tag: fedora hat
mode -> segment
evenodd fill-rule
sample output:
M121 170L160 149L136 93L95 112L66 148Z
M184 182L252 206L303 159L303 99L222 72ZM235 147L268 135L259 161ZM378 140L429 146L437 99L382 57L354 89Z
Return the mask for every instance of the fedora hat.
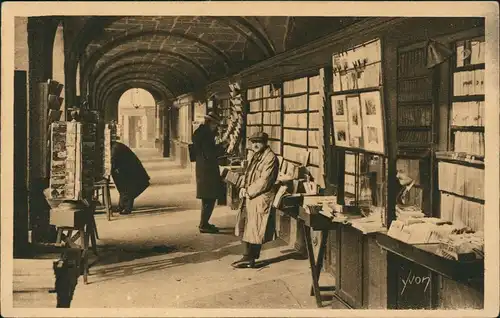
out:
M262 142L266 143L268 140L268 134L264 132L260 131L255 133L248 139L252 142Z
M204 116L205 119L211 121L218 123L219 123L221 122L221 118L214 112L209 112L208 114Z

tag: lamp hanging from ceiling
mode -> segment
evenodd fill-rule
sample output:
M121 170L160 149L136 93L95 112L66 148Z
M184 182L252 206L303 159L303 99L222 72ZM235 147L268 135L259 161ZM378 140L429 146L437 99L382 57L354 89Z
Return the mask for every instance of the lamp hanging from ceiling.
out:
M436 41L430 38L427 43L427 69L434 68L434 67L443 63L447 60L452 56L454 52L447 47L446 45Z

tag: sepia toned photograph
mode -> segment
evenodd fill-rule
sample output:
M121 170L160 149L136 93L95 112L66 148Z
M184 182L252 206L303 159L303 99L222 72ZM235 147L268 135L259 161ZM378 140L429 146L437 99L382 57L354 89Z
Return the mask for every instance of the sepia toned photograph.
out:
M494 2L399 2L389 5L382 2L210 2L13 2L2 2L1 185L1 315L7 317L138 317L142 316L201 317L391 317L496 317L500 311L499 230L499 152L498 5Z

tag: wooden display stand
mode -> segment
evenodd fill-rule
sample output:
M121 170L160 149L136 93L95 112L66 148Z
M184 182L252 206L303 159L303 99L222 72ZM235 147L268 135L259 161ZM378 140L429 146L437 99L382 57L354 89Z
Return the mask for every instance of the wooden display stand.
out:
M98 199L100 195L101 196L103 201L104 206L108 222L109 221L111 221L112 213L111 195L110 192L110 180L107 178L102 179L104 180L99 181L94 184L95 197Z
M77 208L69 210L59 210L56 208L51 211L51 224L57 226L57 237L56 244L61 245L69 249L80 248L82 252L81 258L83 267L84 284L88 284L88 272L89 268L88 261L89 238L92 245L92 250L96 256L98 255L97 250L97 245L96 240L98 237L97 229L94 216L95 207L93 205L87 208ZM74 243L80 238L80 244ZM76 232L75 236L72 232Z

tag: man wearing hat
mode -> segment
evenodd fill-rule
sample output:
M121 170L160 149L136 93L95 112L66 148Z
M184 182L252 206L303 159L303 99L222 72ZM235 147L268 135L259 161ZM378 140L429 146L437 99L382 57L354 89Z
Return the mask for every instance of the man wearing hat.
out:
M245 173L244 182L240 193L240 197L245 199L246 208L244 212L246 218L243 233L242 239L245 249L243 258L233 263L232 266L236 268L251 268L255 266L255 260L259 258L262 244L270 241L274 238L275 230L275 212L272 208L272 203L276 193L276 183L279 172L279 162L276 156L268 145L268 135L263 132L258 132L251 137L253 154Z
M217 128L221 121L218 115L213 112L211 112L205 116L205 122L197 128L192 137L196 166L196 180L197 198L202 200L201 215L199 229L201 233L217 233L219 228L209 223L210 218L214 209L216 200L222 196L223 185L218 163L218 157L224 155L224 147L220 144L216 144L215 140Z

